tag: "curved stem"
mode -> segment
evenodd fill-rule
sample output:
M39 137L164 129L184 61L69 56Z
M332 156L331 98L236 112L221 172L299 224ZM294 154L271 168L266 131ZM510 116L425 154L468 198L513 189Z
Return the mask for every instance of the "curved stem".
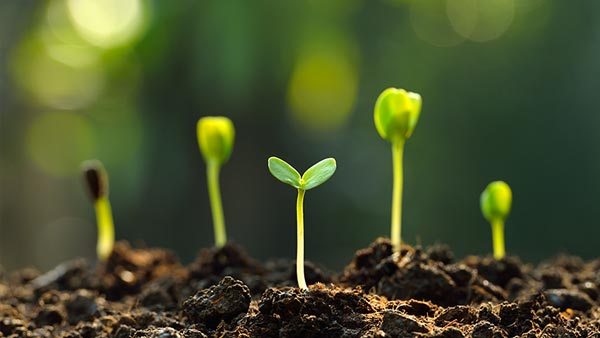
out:
M391 239L394 252L400 252L401 248L401 221L403 178L403 170L402 165L404 142L402 141L396 141L392 143L393 167L393 186L391 232Z
M227 240L221 197L219 182L219 175L220 165L214 161L209 161L207 164L207 177L208 189L214 228L215 245L220 248L224 246Z
M107 260L113 250L114 242L114 227L112 213L110 203L106 196L100 196L94 203L96 214L98 231L97 248L97 255L100 260L103 261Z
M496 220L491 223L492 228L493 246L494 258L499 259L497 260L504 258L505 254L504 231L504 221L500 220Z
M304 227L303 204L305 190L298 189L298 194L296 207L297 211L297 247L296 270L298 284L300 289L304 290L308 289L305 279L304 270Z

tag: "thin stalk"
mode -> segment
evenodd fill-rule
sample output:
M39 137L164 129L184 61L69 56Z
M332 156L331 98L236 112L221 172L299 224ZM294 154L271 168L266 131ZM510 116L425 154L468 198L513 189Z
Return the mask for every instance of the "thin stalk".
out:
M492 228L493 246L494 258L499 259L497 260L504 258L505 254L504 231L504 221L500 220L496 220L491 223Z
M401 226L402 204L403 174L403 166L402 168L404 143L403 141L396 141L392 143L393 167L393 187L392 206L391 239L394 252L400 252L401 248Z
M220 166L218 162L214 161L209 161L207 164L207 182L210 202L213 221L215 241L215 245L220 248L226 244L227 239L221 197L219 182L219 176Z
M114 227L112 213L110 203L106 196L100 196L94 203L96 213L98 230L97 253L98 258L103 261L107 260L112 252L114 244Z
M308 289L305 279L304 268L304 227L303 204L305 190L298 189L297 205L296 204L297 212L297 247L296 270L298 284L300 289L304 290Z

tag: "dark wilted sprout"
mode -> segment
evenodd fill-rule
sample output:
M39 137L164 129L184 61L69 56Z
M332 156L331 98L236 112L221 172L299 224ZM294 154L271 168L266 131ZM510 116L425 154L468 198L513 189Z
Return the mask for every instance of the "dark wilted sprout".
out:
M109 188L108 176L101 162L97 160L89 160L82 163L82 169L84 176L84 180L89 192L94 205L97 221L98 234L96 251L99 260L104 261L109 257L112 252L114 245L114 226L110 202L108 198Z

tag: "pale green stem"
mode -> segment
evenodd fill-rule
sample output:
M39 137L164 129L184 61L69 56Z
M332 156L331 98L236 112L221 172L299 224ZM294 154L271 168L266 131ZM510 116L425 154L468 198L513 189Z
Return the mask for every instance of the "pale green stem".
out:
M114 242L114 227L112 213L110 203L106 196L101 196L94 203L96 214L98 230L97 249L97 255L100 260L103 261L107 260L113 250Z
M296 270L298 284L300 289L304 290L308 289L305 279L304 268L304 227L303 204L305 190L298 189L297 205L296 204L297 212L297 247Z
M504 220L495 220L491 222L492 229L493 245L494 258L499 259L497 260L504 258L505 254L504 231Z
M219 176L220 164L215 161L209 161L207 164L207 177L208 189L213 220L215 243L218 248L225 246L227 240L226 233L223 210L222 206L219 182Z
M391 233L391 239L394 252L400 252L401 248L401 228L402 206L403 173L403 167L402 169L404 142L402 141L397 141L392 143L393 165L393 185L392 208Z

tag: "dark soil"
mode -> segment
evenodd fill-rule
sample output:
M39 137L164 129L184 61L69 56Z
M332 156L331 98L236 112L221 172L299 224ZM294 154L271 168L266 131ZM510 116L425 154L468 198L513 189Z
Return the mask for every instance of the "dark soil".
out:
M295 265L288 261L258 262L250 258L237 246L230 244L220 249L203 249L194 263L184 267L171 252L159 249L133 249L126 243L120 242L107 262L93 267L83 260L66 262L43 274L29 268L9 274L0 272L0 337L62 337L77 338L106 337L153 337L157 338L194 337L320 337L475 337L479 338L522 337L600 337L600 309L599 305L600 260L585 262L576 257L560 256L536 267L522 264L517 258L511 257L498 261L490 257L469 257L457 262L448 247L439 245L426 249L405 247L401 254L393 256L389 240L379 239L368 248L359 251L341 274L328 273L306 262L306 274L310 289L304 292L296 288Z

